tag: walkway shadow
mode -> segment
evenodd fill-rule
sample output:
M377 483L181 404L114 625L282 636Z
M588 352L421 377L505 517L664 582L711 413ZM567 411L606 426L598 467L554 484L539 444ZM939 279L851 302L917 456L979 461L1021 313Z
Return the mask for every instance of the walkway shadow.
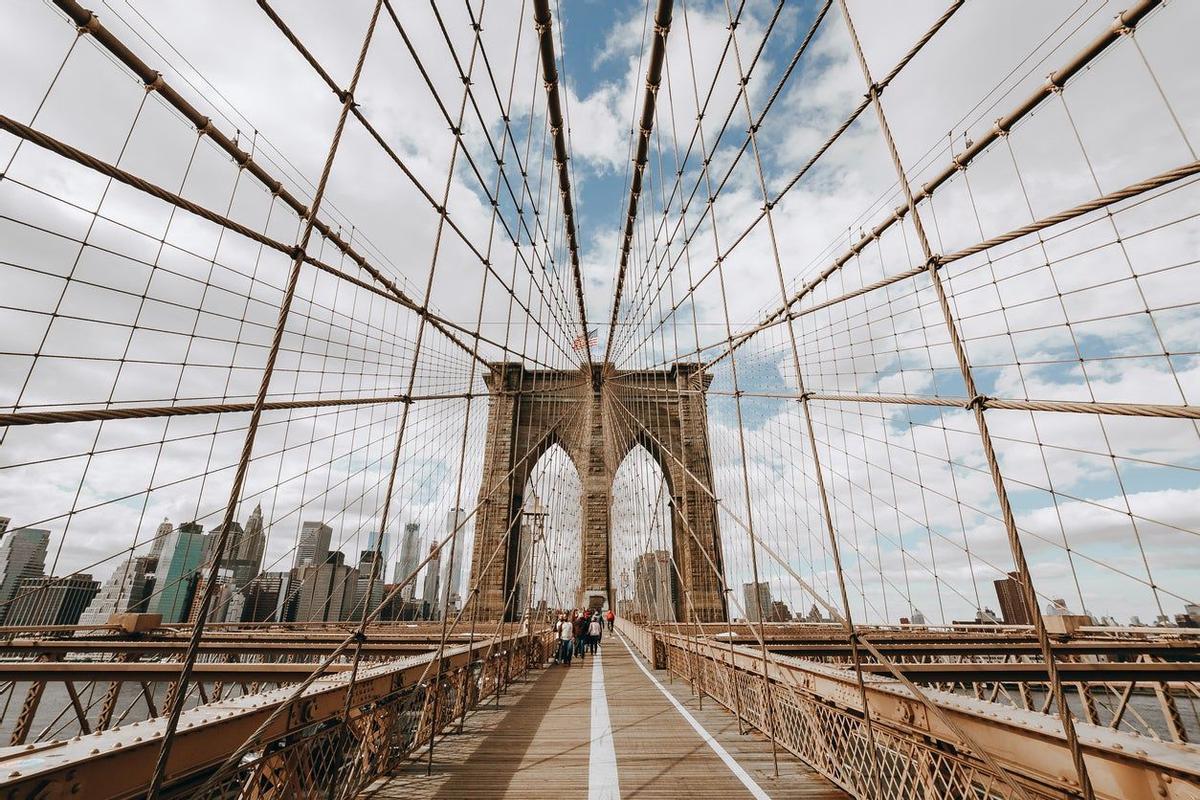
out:
M487 734L477 748L461 763L454 765L448 778L432 796L437 798L502 797L521 768L524 757L555 697L569 675L573 676L570 670L550 668L537 677L536 684L510 708L495 730Z

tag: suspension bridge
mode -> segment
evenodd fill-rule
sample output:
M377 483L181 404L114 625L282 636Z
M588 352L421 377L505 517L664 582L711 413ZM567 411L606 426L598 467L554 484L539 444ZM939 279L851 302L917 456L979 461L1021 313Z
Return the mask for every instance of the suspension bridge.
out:
M0 746L0 796L7 798L851 797L1200 799L1200 558L1200 79L1194 52L1200 5L1179 0L882 3L865 0L648 0L600 4L554 0L190 4L21 0L0 8Z

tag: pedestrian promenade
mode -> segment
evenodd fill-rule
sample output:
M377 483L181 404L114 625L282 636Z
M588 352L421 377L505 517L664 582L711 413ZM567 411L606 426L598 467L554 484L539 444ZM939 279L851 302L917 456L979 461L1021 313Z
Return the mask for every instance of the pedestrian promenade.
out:
M461 734L452 734L438 741L429 775L423 751L393 775L376 783L362 796L374 800L411 800L430 798L637 798L841 798L847 795L785 752L779 755L779 777L774 777L770 742L756 733L738 734L735 718L709 699L702 710L685 682L671 682L664 671L653 671L616 635L605 635L599 658L575 659L571 666L553 665L516 684L499 702L470 714Z

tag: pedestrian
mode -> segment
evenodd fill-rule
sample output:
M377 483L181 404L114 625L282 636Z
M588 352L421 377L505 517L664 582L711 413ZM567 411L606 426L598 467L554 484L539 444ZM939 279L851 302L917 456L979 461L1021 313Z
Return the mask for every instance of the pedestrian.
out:
M607 627L609 632L613 632L615 618L615 614L611 608L606 612L605 618L607 623Z
M586 656L586 639L589 622L585 613L576 618L573 627L573 631L575 643L574 655L582 659Z
M571 623L567 618L565 614L560 614L558 622L556 626L556 631L558 642L558 661L563 664L569 666L572 658L573 634L573 628Z
M588 646L593 654L597 653L602 632L602 626L599 615L597 614L591 617L588 630Z

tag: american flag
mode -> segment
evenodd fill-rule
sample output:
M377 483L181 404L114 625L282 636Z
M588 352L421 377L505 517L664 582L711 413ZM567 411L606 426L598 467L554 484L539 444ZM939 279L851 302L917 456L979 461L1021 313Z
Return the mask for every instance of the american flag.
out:
M582 335L578 336L573 340L572 345L573 349L577 352L582 352L596 346L598 342L598 329L594 328L587 331L586 335Z

